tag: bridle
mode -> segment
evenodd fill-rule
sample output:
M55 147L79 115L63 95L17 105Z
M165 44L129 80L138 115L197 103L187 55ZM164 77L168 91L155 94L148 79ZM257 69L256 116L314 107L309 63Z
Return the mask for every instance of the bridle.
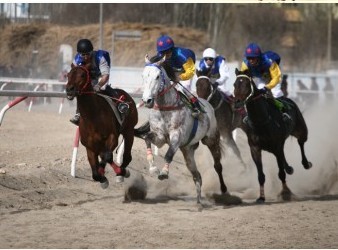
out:
M175 82L166 88L165 87L165 76L162 70L161 66L155 63L148 63L150 64L146 64L146 66L152 66L157 68L160 70L160 74L161 80L160 87L156 96L154 97L155 101L160 97L165 95L167 93L172 89L174 89L176 92L176 103L178 103L180 99L180 97L178 91L174 88L177 84L177 82ZM168 111L181 109L184 106L180 105L160 106L159 106L156 101L154 107L155 110Z
M262 94L261 93L256 96L253 97L255 90L253 85L254 85L252 78L247 75L243 74L240 74L236 76L236 79L240 78L242 78L240 77L249 79L250 83L250 87L251 89L250 94L242 101L245 105L251 98L251 100L255 100L261 97L262 96L264 95Z
M208 96L206 100L210 102L211 98L217 93L217 87L215 88L212 84L210 78L206 76L200 76L197 78L202 79L200 78L205 79L207 79L211 87L211 92ZM221 97L216 107L214 107L214 110L218 110L216 109L220 108L224 101L225 100Z
M73 68L72 67L71 72L77 69L78 68L79 68L85 71L86 75L86 81L82 88L77 90L77 94L79 95L86 94L91 94L95 92L91 91L83 91L86 90L91 83L91 79L89 70L86 67L82 66L77 66Z

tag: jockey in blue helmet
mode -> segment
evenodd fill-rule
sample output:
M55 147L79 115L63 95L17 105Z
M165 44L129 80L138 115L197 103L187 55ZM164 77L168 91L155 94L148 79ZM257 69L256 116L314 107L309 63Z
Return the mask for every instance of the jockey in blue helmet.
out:
M189 80L193 78L195 71L195 54L192 50L175 46L173 39L166 35L162 35L157 40L157 48L158 56L166 56L166 59L170 61L170 65L176 70L182 72L178 75L178 79L171 79L174 80Z
M260 47L255 43L251 43L246 47L244 55L245 57L242 63L241 67L241 71L249 69L253 77L260 79L256 81L257 87L262 89L262 91L266 90L271 90L274 97L278 98L284 95L280 88L281 76L281 71L278 64L261 51Z
M175 47L174 41L170 36L166 35L161 35L157 40L156 46L157 50L157 56L161 57L165 56L167 65L169 66L176 72L174 78L173 76L171 80L175 82L185 81L183 85L182 91L189 97L193 105L193 111L192 115L197 118L200 113L201 109L197 98L190 93L190 89L191 81L195 73L195 54L192 50L185 48L179 47Z
M263 53L260 47L255 43L250 43L246 48L244 54L244 59L241 65L241 71L250 70L253 77L257 79L255 83L262 93L268 93L271 91L273 97L278 99L275 102L276 106L283 111L284 105L280 102L283 98L283 92L281 89L281 71L279 66L280 58L276 60L269 55L275 53L270 51L267 53ZM284 120L291 120L290 116L286 113L283 113Z

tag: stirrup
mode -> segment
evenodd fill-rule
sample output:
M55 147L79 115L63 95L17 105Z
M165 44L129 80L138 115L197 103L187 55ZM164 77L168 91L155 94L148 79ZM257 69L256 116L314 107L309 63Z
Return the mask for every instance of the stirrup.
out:
M129 109L129 105L126 103L119 103L118 105L118 109L120 113L126 113Z
M283 121L286 122L292 121L292 119L288 113L282 113Z
M242 121L244 124L248 125L249 121L248 116L245 116Z
M198 118L201 112L199 109L193 109L191 115L193 116L191 117Z
M78 113L74 115L75 116L71 118L70 120L71 124L72 122L73 124L78 126L79 124L80 118L80 114Z

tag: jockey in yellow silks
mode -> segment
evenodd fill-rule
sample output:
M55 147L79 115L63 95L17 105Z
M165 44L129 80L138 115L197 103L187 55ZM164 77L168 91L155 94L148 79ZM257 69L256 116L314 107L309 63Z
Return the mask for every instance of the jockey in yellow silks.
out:
M201 111L201 108L197 99L190 92L190 87L191 81L195 73L195 53L191 50L186 48L176 47L172 38L166 35L161 35L157 40L156 47L158 52L157 56L161 57L165 56L167 65L168 65L176 72L175 77L169 76L173 82L187 81L183 85L182 91L191 99L193 107L193 111L192 116L197 117Z
M241 65L241 71L249 70L254 78L256 78L255 82L257 86L260 90L260 92L264 94L271 91L273 97L277 99L276 106L283 112L283 103L281 102L283 98L283 93L281 89L281 71L279 65L281 59L277 53L270 51L263 53L258 45L254 43L251 43L246 47L244 55L245 57ZM291 118L287 113L283 113L284 120L290 120Z

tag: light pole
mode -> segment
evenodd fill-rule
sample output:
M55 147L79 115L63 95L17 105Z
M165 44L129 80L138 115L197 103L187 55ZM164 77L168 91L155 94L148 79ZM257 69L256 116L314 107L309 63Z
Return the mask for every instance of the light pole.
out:
M327 63L329 67L330 67L332 51L332 3L329 3L328 6L328 25L327 42Z
M99 19L100 27L99 42L99 49L103 49L103 3L98 4L100 5L100 10Z

